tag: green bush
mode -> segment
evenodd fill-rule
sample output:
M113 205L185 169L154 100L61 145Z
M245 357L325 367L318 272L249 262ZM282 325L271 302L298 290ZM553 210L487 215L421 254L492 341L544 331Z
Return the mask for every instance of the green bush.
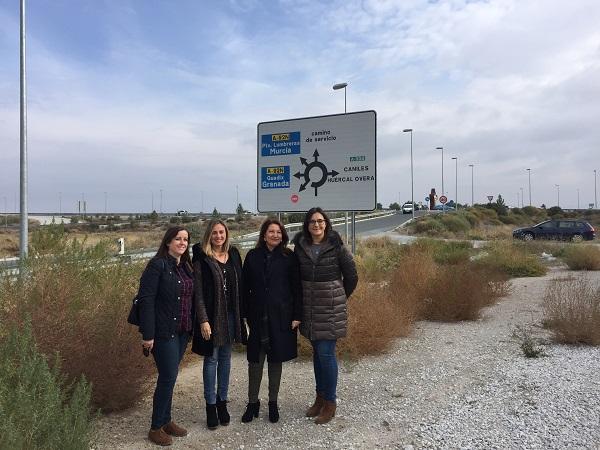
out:
M505 243L506 242L491 242L485 248L485 254L477 260L478 264L501 270L511 277L532 277L545 275L547 271L547 266L546 268L537 256L528 253L518 246Z
M473 213L471 212L466 212L464 215L468 222L470 223L471 227L474 227L480 224L481 221L479 217Z
M472 252L472 246L470 242L464 241L448 241L429 239L420 239L413 245L422 252L429 252L436 263L444 265L454 265L467 262Z
M361 267L365 274L367 280L374 281L378 281L385 277L388 271L396 267L402 258L403 252L403 247L389 238L385 237L383 238L371 238L360 241L357 250L357 264Z
M572 245L564 250L563 260L571 270L600 270L600 248L593 245Z
M432 235L442 233L445 229L440 221L433 217L425 217L425 218L415 221L414 226L415 231L420 234L424 233Z
M499 216L499 220L504 224L517 224L518 222L517 218L511 215L507 215L503 216Z
M90 386L82 376L75 384L68 385L60 372L60 366L58 356L51 369L44 356L38 352L28 323L23 327L12 327L7 330L2 330L4 334L0 340L0 449L79 449L86 450L90 448L92 431L92 415L90 407Z
M468 231L471 227L470 224L464 216L456 214L443 214L440 219L445 229L454 233L460 233Z

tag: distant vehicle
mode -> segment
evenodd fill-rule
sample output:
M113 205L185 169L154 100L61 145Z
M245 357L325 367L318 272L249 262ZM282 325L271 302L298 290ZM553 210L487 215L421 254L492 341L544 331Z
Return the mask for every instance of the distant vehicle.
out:
M438 204L434 206L434 210L447 211L454 210L455 208L451 206L440 204Z
M410 202L406 202L406 203L402 205L401 209L403 214L409 214L413 212L413 204Z
M571 220L561 219L559 220L548 220L533 226L515 229L513 232L513 238L528 241L536 239L570 240L574 242L580 242L584 240L591 240L595 239L595 230L593 226L587 222L580 220Z
M184 216L189 214L190 213L186 210L179 210L178 212L177 210L177 215L180 216Z

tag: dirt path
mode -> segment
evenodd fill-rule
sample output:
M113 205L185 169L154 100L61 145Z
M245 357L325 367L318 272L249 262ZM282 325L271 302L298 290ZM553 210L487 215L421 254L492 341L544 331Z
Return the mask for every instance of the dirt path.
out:
M237 354L233 357L230 396L231 425L212 431L206 430L200 360L181 371L175 392L173 417L191 432L186 438L175 439L174 449L251 448L508 448L600 448L600 349L547 346L548 358L525 359L513 334L516 326L533 326L533 332L542 337L546 333L538 327L541 317L541 299L548 280L568 273L555 269L544 277L513 280L513 291L510 296L485 311L481 321L452 324L420 322L411 337L397 340L388 354L340 364L338 415L328 426L317 426L302 416L313 395L312 364L308 361L297 361L285 364L280 395L281 421L277 424L269 424L264 406L258 419L247 425L240 422L246 401L246 363L244 354ZM97 449L156 449L146 438L151 407L151 391L148 397L135 409L101 418L96 425L99 433ZM266 387L264 379L261 394L265 400ZM600 273L593 273L594 280L600 280Z

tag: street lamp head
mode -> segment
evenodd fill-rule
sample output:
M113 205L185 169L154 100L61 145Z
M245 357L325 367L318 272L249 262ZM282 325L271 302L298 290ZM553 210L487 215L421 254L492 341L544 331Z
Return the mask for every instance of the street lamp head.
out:
M455 160L459 159L457 158L459 157L453 157L450 159Z
M467 165L470 167L474 167L474 165L472 164Z
M414 129L406 128L408 129L403 129L403 132L412 132L413 130Z
M346 88L348 84L349 83L343 82L345 83L341 83L335 84L333 86L333 90L337 90Z
M436 147L436 149L441 150L443 150L443 147Z

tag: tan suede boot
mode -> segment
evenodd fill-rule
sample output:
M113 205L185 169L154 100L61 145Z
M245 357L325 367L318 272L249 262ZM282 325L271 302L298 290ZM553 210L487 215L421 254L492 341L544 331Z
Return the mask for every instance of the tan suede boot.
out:
M158 445L165 446L170 446L172 443L172 438L164 431L162 427L158 429L150 429L148 436L149 440L154 443Z
M336 409L336 401L326 401L320 413L314 422L317 424L324 424L330 422L335 415Z
M172 436L180 437L184 437L188 434L187 430L182 427L181 427L172 421L164 426L163 425L163 430L168 434Z
M317 392L317 395L315 400L313 404L306 412L306 417L315 417L319 415L324 405L325 401L321 394Z

